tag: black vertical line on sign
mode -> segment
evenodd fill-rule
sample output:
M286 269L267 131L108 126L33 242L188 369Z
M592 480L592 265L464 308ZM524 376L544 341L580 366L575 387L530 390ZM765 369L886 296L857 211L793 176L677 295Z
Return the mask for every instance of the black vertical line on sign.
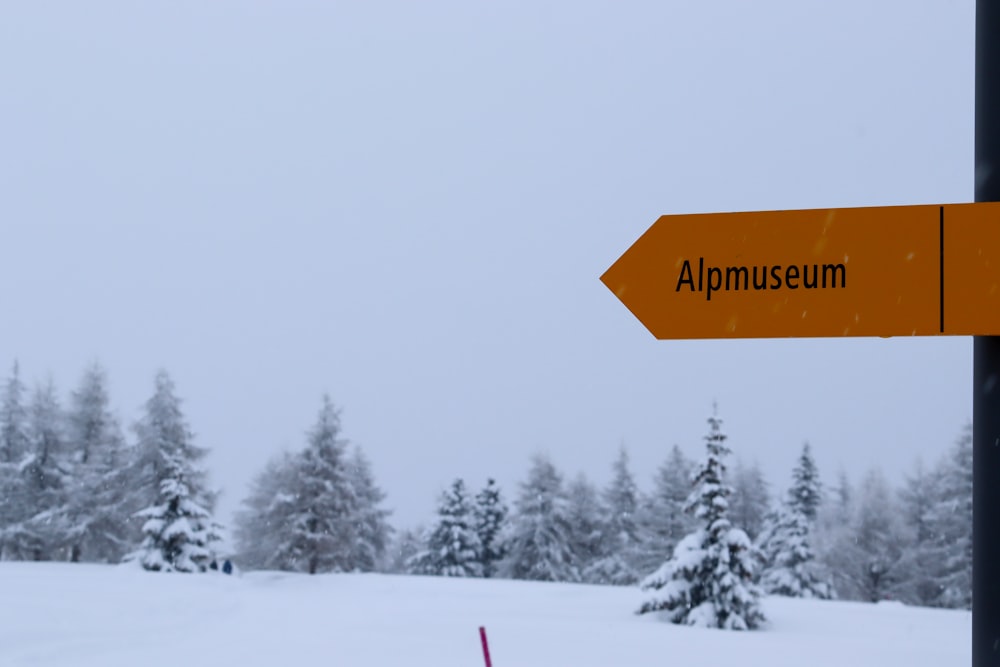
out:
M944 306L945 302L944 285L944 206L940 206L939 231L939 244L940 250L939 265L940 277L939 275L940 293L940 333L944 333L945 328L944 319Z

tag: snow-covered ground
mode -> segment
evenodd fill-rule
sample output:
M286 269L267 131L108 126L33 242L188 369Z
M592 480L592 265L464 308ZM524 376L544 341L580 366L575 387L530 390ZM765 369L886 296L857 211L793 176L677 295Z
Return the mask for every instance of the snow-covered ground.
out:
M896 604L868 604L767 598L765 608L770 620L767 630L743 633L674 626L633 612L643 597L637 589L508 581L374 575L301 575L261 571L240 576L147 573L133 567L0 562L0 665L105 667L288 666L405 665L409 667L472 667L484 664L477 627L486 626L495 667L601 667L639 665L716 665L842 667L905 665L909 667L952 667L971 663L971 616L964 612L911 608Z

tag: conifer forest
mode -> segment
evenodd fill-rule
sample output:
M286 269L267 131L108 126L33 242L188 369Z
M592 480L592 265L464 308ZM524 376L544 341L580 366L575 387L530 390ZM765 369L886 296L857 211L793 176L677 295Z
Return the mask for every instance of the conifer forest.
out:
M726 432L724 415L714 408L705 419L704 438L693 457L676 445L665 449L658 469L634 471L626 447L608 447L609 482L601 488L582 474L568 479L557 462L540 453L527 461L522 481L505 489L493 479L475 489L458 477L438 493L435 513L424 526L393 526L391 506L362 447L346 439L338 408L327 395L318 397L314 422L300 425L301 445L276 455L256 475L230 522L216 515L217 491L203 463L211 443L198 442L185 418L183 401L168 372L156 373L138 417L123 425L112 406L105 370L95 363L65 397L52 382L28 387L16 362L0 387L0 559L7 561L134 562L148 571L194 573L216 568L225 560L244 570L265 569L307 573L378 572L448 577L499 578L639 587L645 600L634 612L664 612L671 622L742 630L758 627L765 619L758 600L765 595L878 602L892 599L909 605L971 609L971 426L957 425L953 443L942 443L940 459L927 466L915 462L902 482L894 485L879 468L855 480L843 472L818 470L810 445L802 442L783 479L766 479L759 466L740 457L739 434Z

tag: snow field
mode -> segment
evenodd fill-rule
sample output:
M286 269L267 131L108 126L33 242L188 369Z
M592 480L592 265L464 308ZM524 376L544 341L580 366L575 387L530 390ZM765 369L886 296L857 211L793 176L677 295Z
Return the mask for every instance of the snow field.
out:
M410 667L470 667L484 665L477 627L486 626L494 667L604 667L622 665L762 665L768 667L857 667L899 665L911 667L951 667L971 663L971 618L970 613L882 604L765 598L764 609L770 620L763 631L736 632L676 626L633 613L645 596L636 588L494 580L361 574L311 576L273 572L253 572L240 576L149 573L134 566L0 562L0 666L159 667L317 665L406 665Z

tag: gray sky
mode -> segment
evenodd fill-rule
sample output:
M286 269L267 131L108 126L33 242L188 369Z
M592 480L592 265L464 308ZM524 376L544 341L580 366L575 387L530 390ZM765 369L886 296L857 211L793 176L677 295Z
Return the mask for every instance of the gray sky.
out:
M476 487L492 474L513 498L533 452L545 451L570 475L583 470L601 484L622 441L643 488L674 442L696 455L715 399L736 454L759 463L782 490L803 440L812 442L821 470L830 481L840 466L855 476L877 463L898 477L919 457L935 462L971 416L971 338L657 342L599 281L599 276L660 214L960 202L972 200L974 3L970 1L554 2L37 2L0 7L0 313L0 366L19 359L27 380L51 377L67 392L94 359L108 368L114 405L127 424L137 416L159 367L171 371L223 497L224 520L244 495L246 483L274 452L301 446L326 391L341 408L345 436L365 448L401 527L429 518L439 489L459 475Z

